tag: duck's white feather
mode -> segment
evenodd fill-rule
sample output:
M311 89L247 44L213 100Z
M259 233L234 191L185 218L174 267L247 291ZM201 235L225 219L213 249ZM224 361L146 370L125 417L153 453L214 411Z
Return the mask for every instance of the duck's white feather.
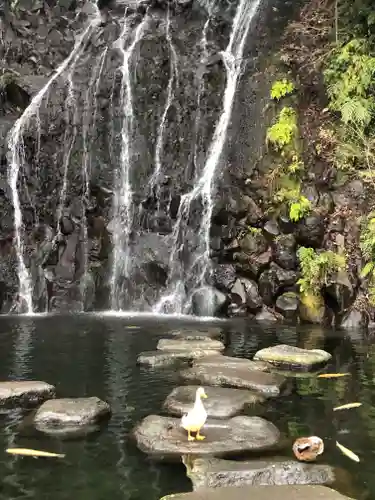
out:
M196 396L195 402L192 409L186 414L182 416L181 421L181 426L186 430L192 432L197 432L202 428L205 423L207 419L207 413L201 400L197 394Z

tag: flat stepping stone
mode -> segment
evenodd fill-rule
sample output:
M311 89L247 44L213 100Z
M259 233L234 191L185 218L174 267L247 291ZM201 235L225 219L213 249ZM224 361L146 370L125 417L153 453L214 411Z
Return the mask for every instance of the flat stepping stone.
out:
M169 333L175 338L188 340L197 339L217 339L221 338L223 334L220 328L213 327L211 328L199 328L197 329L193 328L189 328L178 330L173 330Z
M188 362L195 359L199 359L212 354L212 349L192 349L194 350L166 351L146 351L139 354L137 360L137 365L142 365L154 367L164 367L168 366L173 365L179 362Z
M307 485L283 485L279 486L250 486L217 488L207 488L192 492L168 495L159 500L243 500L247 499L256 500L350 500L354 500L349 497L342 495L336 491L325 486Z
M200 366L221 367L234 368L238 368L242 367L254 371L269 371L270 365L267 363L260 361L254 361L243 358L237 358L228 356L213 354L211 353L210 355L193 363L193 366L199 365Z
M220 419L226 419L233 417L242 413L247 405L253 405L265 402L265 398L259 394L254 393L246 390L217 387L205 387L205 391L208 397L203 403L209 417ZM192 407L194 403L197 386L182 386L174 389L167 397L164 403L163 408L172 415L181 416L189 411Z
M199 350L209 350L219 352L223 351L225 348L224 344L219 341L208 338L206 339L197 340L195 339L191 340L173 339L160 339L157 345L157 350L166 351L174 351Z
M37 405L41 402L55 397L56 393L56 388L52 385L42 381L9 381L7 382L0 382L0 407L32 407Z
M193 490L198 490L204 488L214 488L232 486L243 486L247 485L260 486L274 485L297 484L301 485L310 484L320 484L329 485L334 483L336 477L334 468L328 465L322 464L309 464L287 459L278 459L243 461L226 460L211 458L196 458L184 457L184 462L187 468L187 474L193 485Z
M201 433L207 438L203 441L188 441L186 432L181 426L181 419L154 415L150 415L137 425L133 432L139 449L143 452L156 459L173 461L180 460L181 455L194 454L204 455L225 456L237 455L249 451L260 451L272 449L277 445L280 435L278 429L271 423L259 417L238 416L227 420L208 419Z
M87 398L77 398L71 399L65 398L50 400L43 403L34 416L34 425L38 431L49 433L53 433L54 431L58 434L61 430L65 432L70 430L76 434L78 428L87 427L92 427L92 430L96 430L96 424L104 418L109 416L111 412L110 407L107 403L96 397L89 397Z
M287 379L281 375L258 371L251 371L245 367L241 366L236 367L216 366L208 366L199 364L183 371L180 374L183 380L192 383L204 385L209 385L227 387L231 387L251 390L262 394L267 397L272 397L279 396L286 385Z
M332 356L326 351L318 349L303 349L296 347L283 344L266 348L259 351L255 354L254 359L270 363L274 366L288 370L300 370L307 371L325 366Z

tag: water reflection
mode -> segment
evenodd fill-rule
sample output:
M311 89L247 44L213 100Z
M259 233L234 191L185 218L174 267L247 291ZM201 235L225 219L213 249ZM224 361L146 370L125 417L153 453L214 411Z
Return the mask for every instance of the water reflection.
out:
M210 328L210 324L200 324L133 319L130 325L122 318L93 317L83 315L71 317L17 318L0 319L0 380L27 379L43 380L55 384L60 397L97 396L108 401L113 409L113 417L100 432L80 440L64 441L31 432L21 423L24 415L17 411L0 414L0 446L4 449L9 446L21 446L65 453L66 459L54 462L19 458L0 452L0 474L3 480L0 496L2 500L17 498L53 498L64 500L69 497L111 498L115 500L156 500L168 493L191 489L182 465L164 465L151 462L137 450L130 436L134 424L150 413L160 413L163 400L173 387L180 384L175 370L153 370L136 367L136 358L140 351L154 349L159 338L176 329ZM357 499L368 500L375 498L375 479L372 474L375 463L375 345L367 336L328 331L315 327L262 326L241 321L214 324L214 328L220 328L230 355L252 357L258 349L282 342L302 347L325 349L333 355L328 370L334 372L349 372L351 376L338 379L319 379L314 376L292 376L288 395L268 401L262 410L262 416L274 422L287 438L286 456L293 459L291 444L295 438L306 435L317 435L324 439L325 451L319 461L339 468L337 489ZM361 464L352 462L335 447L336 439L361 457ZM363 407L333 413L333 407L353 401L363 402Z

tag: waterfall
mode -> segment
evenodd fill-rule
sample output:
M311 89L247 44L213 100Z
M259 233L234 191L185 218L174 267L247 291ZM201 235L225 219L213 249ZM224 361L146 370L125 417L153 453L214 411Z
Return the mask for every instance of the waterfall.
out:
M115 45L121 52L123 59L121 70L122 75L120 99L123 115L121 133L120 166L115 181L115 192L113 202L113 224L112 228L113 242L113 260L111 286L112 310L118 310L120 306L120 297L122 290L122 279L128 277L129 265L129 238L132 227L133 216L132 211L132 187L130 177L132 158L132 140L134 115L132 85L130 72L133 53L143 35L148 23L147 13L133 32L130 21L125 12L125 17L121 34ZM125 48L126 42L133 34L133 41Z
M8 182L11 189L14 214L14 241L17 258L17 268L19 284L18 300L19 304L26 313L33 313L32 286L30 275L25 263L24 254L24 231L21 207L17 184L20 172L26 162L23 135L29 126L32 119L36 117L37 124L39 127L39 109L43 101L54 81L58 79L68 69L70 64L77 59L82 53L88 40L101 21L100 13L95 2L92 4L94 12L89 21L88 25L81 35L79 36L71 53L56 70L54 74L45 85L32 99L29 105L18 119L10 132L9 144L10 158L8 170ZM38 129L38 138L40 133Z
M159 189L161 180L162 164L161 156L162 156L164 141L164 136L168 114L170 108L174 97L174 85L178 83L178 77L177 54L172 39L170 31L170 7L168 3L167 9L166 30L166 38L169 46L170 58L170 72L167 90L166 102L158 130L156 143L154 160L155 164L155 169L150 182L150 187L151 193L155 188L155 195L158 204L157 211L160 209L160 191Z
M238 82L242 69L242 57L250 25L262 0L240 0L233 22L229 42L225 50L221 54L225 66L227 78L224 92L221 115L216 125L203 170L190 193L182 197L175 227L173 231L174 237L174 245L172 253L175 257L179 254L187 226L188 215L192 201L200 200L203 206L202 215L198 230L198 246L191 257L192 262L186 270L179 269L175 275L176 267L172 265L168 290L157 306L156 310L165 310L166 301L176 314L190 311L192 294L204 285L211 270L210 257L210 233L213 204L214 177L216 176L221 157L225 144ZM214 311L213 298L208 293L207 298L206 310L212 315ZM192 289L187 297L184 283L191 280L193 284ZM183 294L177 300L176 294Z

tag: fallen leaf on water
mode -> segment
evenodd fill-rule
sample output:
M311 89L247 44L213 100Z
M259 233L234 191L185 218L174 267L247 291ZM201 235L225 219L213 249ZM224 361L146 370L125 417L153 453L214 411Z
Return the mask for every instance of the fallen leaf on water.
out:
M31 449L21 448L9 448L5 451L11 454L18 455L31 456L35 458L40 457L47 457L64 458L65 456L64 454L60 454L43 451Z
M358 456L353 452L349 449L342 445L338 442L336 440L336 444L342 453L352 460L356 462L360 462L360 460Z
M362 403L356 402L354 403L350 403L346 404L333 408L333 411L342 410L347 409L356 408L362 405Z
M322 373L324 374L320 374L316 377L321 378L336 378L341 377L348 376L351 374L349 373Z

